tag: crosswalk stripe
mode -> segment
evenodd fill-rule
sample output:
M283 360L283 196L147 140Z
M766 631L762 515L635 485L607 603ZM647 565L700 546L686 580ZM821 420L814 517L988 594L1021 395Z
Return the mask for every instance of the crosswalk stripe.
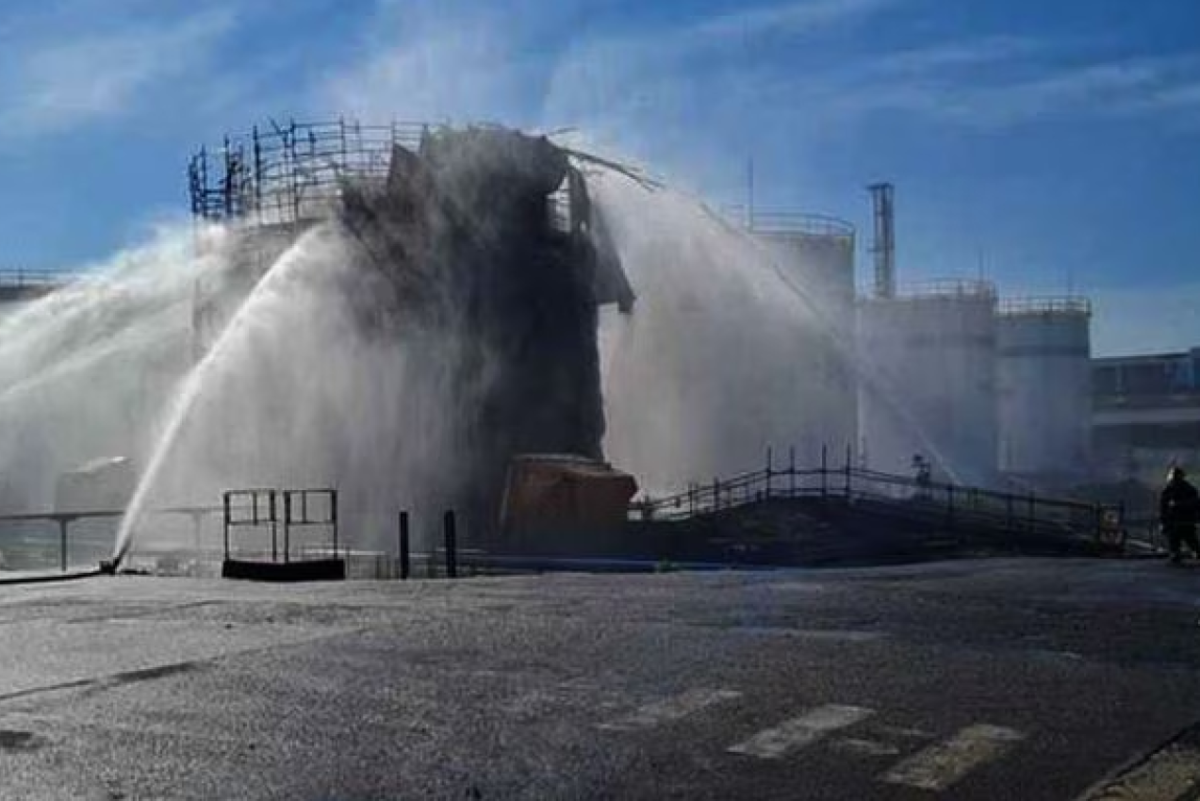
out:
M843 705L826 705L811 710L800 716L786 721L774 727L759 732L749 739L728 748L730 752L767 759L783 757L787 752L814 743L832 732L852 725L874 714L874 710L862 707Z
M678 720L716 704L741 697L742 693L734 690L720 689L693 689L660 701L644 705L628 716L609 723L601 724L600 728L615 730L629 730L647 728Z
M1024 735L1012 729L985 724L974 724L961 730L953 737L930 746L897 764L883 775L882 781L933 791L940 791L956 782L976 767L1001 755L1014 743L1022 739Z
M846 738L833 741L832 746L840 750L869 757L880 757L896 755L900 753L900 748L889 743L863 738Z
M1085 794L1081 801L1120 801L1136 799L1140 801L1173 801L1186 795L1200 785L1200 747L1185 743L1175 743L1160 750L1143 762L1117 778L1092 792Z

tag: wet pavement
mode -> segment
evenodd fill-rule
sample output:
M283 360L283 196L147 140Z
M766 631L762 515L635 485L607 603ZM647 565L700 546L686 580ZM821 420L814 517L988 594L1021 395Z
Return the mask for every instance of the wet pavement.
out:
M1200 572L1151 561L1008 559L872 569L645 575L553 575L447 581L357 582L279 586L207 579L100 577L55 584L0 586L0 797L7 799L759 798L1038 799L1187 797L1200 777L1200 740L1191 729L1200 717Z

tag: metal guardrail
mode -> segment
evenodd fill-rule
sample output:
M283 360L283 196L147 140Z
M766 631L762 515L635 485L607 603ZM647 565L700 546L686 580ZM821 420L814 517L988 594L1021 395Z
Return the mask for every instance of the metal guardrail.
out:
M1065 314L1091 316L1092 308L1089 299L1079 296L1029 296L1004 298L999 301L998 310L999 314L1008 316L1046 314Z
M719 215L733 225L745 228L753 233L810 236L853 241L856 235L855 225L847 220L824 214L799 211L767 210L755 209L749 212L745 204L723 204L717 210Z
M778 234L795 234L812 236L839 237L852 240L855 235L855 227L849 222L832 216L803 212L771 211L761 211L755 210L749 220L749 229L755 233Z
M278 531L279 515L278 490L271 488L251 488L225 491L222 495L223 529L223 541L224 559L229 561L232 551L232 531L237 528L269 528L271 544L271 561L278 561Z
M989 281L980 279L935 279L916 282L902 285L894 298L889 301L904 301L949 298L969 298L995 301L998 295L995 284Z
M282 491L284 514L283 518L284 530L284 562L290 561L292 540L291 529L317 527L329 529L331 533L333 558L338 558L339 551L338 502L337 489L327 488L318 489L290 489Z
M874 505L876 511L898 517L931 521L949 529L984 528L999 531L1068 537L1083 537L1103 545L1120 549L1125 543L1122 506L1043 496L1032 493L1011 493L889 474L852 466L849 462L839 467L831 467L823 450L821 465L815 468L798 468L791 456L786 466L775 468L769 455L766 467L705 485L693 485L683 492L665 498L636 500L631 506L631 515L642 520L679 520L708 515L769 500L805 498Z
M18 269L0 269L0 288L41 288L52 289L66 284L78 278L77 274L46 270L34 271L17 268Z
M236 551L231 540L235 529L268 529L270 533L270 562L280 562L280 528L282 524L282 562L290 563L294 555L304 558L310 555L305 549L296 550L293 546L292 530L316 527L328 529L331 535L332 555L336 560L339 551L338 505L337 490L332 488L285 489L266 488L249 488L225 491L222 496L224 559L229 561ZM239 554L265 558L268 553L238 548ZM324 559L330 554L322 547L319 556Z
M0 515L0 526L11 524L48 522L56 526L57 542L47 550L57 550L57 566L61 573L70 570L70 554L72 542L71 526L78 522L92 520L119 520L125 515L125 509L97 509L73 511L43 511ZM180 506L147 510L146 515L182 516L191 518L194 528L199 528L204 517L217 514L222 510L218 507ZM102 537L103 542L96 543L106 557L111 551L114 542ZM7 544L4 538L0 538L0 554L4 551ZM48 535L34 536L34 540L48 539ZM111 533L115 539L116 530Z

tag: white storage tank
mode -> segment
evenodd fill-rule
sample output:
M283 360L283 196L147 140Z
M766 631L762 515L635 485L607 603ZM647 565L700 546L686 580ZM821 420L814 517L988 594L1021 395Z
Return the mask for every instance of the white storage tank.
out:
M998 362L997 376L1000 436L1000 470L1009 475L1052 480L1078 476L1087 470L1091 448L1090 327L1091 307L1086 299L1076 297L1011 299L1001 303L997 324Z
M936 479L979 485L994 483L997 460L996 366L997 362L996 291L992 283L981 281L944 281L918 287L891 298L864 298L859 308L860 422L860 461L875 470L911 475L914 455L931 461Z
M798 345L792 376L799 385L797 397L802 399L803 409L798 406L800 441L786 444L797 447L797 459L807 464L817 458L823 445L840 458L842 453L857 442L857 383L853 365L856 309L855 300L855 229L850 223L823 215L793 213L755 212L751 227L759 239L767 244L796 287L801 289L810 312L809 325Z

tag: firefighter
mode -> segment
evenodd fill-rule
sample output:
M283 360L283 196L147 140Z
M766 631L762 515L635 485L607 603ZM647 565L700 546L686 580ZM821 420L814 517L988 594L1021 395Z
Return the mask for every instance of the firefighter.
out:
M1160 495L1160 522L1163 533L1167 536L1171 563L1178 563L1182 561L1182 545L1186 545L1194 555L1200 556L1200 545L1197 541L1196 525L1198 513L1200 513L1200 495L1192 484L1186 480L1186 473L1181 467L1175 466L1170 469L1167 482Z

